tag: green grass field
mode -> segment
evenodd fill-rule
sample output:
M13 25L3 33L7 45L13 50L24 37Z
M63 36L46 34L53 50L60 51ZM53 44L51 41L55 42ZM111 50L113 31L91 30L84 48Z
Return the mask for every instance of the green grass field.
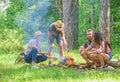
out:
M10 53L6 54L0 54L0 82L120 82L120 69L118 68L114 71L99 71L92 69L94 70L88 70L81 72L71 68L55 67L41 67L37 69L32 69L28 64L24 62L17 64L14 63L15 60L18 54L18 53ZM82 58L79 55L77 51L72 51L71 55L75 58L75 60L77 63L82 62L84 62ZM118 54L118 50L113 51L114 55L113 59L116 59L116 57ZM47 64L48 62L48 60L42 63ZM54 61L54 63L56 63L59 61ZM41 65L40 63L39 66Z

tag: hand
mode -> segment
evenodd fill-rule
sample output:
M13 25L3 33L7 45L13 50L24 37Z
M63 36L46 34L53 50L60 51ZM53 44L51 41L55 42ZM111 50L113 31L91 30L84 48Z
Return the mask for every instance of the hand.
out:
M48 51L47 53L44 54L49 55Z
M85 46L80 46L79 52L81 53L85 48L83 47Z
M68 52L70 52L70 50L68 49L65 50Z
M81 54L85 54L85 53L84 49L81 53Z

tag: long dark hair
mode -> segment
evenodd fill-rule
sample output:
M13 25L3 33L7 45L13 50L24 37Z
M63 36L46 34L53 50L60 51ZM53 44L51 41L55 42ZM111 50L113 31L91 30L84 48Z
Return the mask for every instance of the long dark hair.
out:
M105 44L105 52L107 52L107 48L109 47L107 47L108 45L111 50L112 52L112 48L110 44L107 40L104 40Z
M99 31L98 32L94 32L94 42L96 42L97 43L97 45L101 45L102 41L104 41L105 44L105 51L104 51L106 53L107 52L107 49L109 47L112 50L112 48L110 44L108 41L104 39L102 33ZM109 46L107 47L107 46Z
M94 42L98 43L97 44L97 45L101 45L101 43L103 40L102 33L99 31L95 32L94 33Z

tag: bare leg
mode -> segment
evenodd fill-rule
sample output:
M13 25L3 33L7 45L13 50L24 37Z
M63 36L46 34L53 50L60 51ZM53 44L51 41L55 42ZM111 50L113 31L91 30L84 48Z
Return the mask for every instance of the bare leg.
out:
M86 54L83 54L81 55L82 57L85 61L87 65L90 63L90 62Z
M60 61L64 60L63 59L63 49L61 44L58 44L58 46L60 57Z
M48 56L49 56L53 55L52 54L52 51L54 47L54 44L52 42L49 46ZM51 58L49 57L49 65L52 65L51 60Z
M104 53L101 54L101 55L103 58L105 63L109 61L109 59L110 59L108 55Z
M101 66L104 66L105 63L104 62L103 56L100 54L98 54L98 58Z

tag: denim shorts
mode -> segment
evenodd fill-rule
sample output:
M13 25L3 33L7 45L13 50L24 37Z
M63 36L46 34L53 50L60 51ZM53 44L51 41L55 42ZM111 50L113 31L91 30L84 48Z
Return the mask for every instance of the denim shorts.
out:
M111 61L112 57L112 53L110 52L106 53L109 55Z
M55 38L57 43L57 44L61 44L61 36L59 36L51 35L49 38L49 44L53 43L54 41Z

